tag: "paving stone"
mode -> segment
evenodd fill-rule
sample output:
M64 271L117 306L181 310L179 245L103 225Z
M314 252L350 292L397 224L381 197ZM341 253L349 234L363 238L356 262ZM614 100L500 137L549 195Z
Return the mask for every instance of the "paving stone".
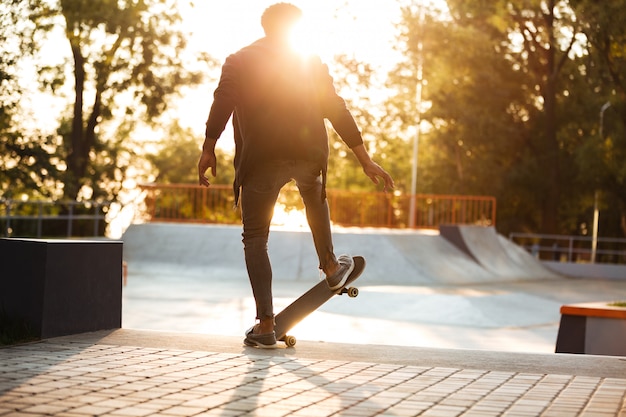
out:
M313 359L172 349L148 348L80 343L39 343L0 349L0 416L41 414L62 417L109 416L124 417L157 416L175 417L191 415L206 416L254 415L259 416L328 416L338 413L342 416L408 416L420 413L425 416L527 416L576 415L625 417L626 379L525 372L521 373L471 369Z

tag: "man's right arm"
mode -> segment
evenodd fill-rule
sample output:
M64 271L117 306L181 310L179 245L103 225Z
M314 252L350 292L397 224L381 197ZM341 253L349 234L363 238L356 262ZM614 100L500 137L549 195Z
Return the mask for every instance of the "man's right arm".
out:
M200 185L209 187L210 183L205 173L210 167L213 178L217 174L216 169L217 167L215 151L216 142L221 135L237 103L237 89L235 71L235 56L231 55L226 61L222 68L222 72L218 86L214 93L214 98L206 124L205 135L205 140L202 148L202 152L198 164L198 180Z
M219 138L224 130L226 125L238 102L238 94L237 63L237 59L236 55L231 55L226 60L222 68L221 76L217 87L214 93L214 100L211 107L208 119L206 123L205 138Z

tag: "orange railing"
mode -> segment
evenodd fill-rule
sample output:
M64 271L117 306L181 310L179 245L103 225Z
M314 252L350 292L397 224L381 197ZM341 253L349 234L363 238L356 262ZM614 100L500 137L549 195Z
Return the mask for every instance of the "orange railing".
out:
M407 228L409 224L410 200L415 199L414 224L416 228L438 228L440 224L468 224L495 225L496 213L496 201L494 197L484 196L442 195L428 194L408 195L396 193L370 192L358 192L330 189L327 191L332 223L341 226L369 227ZM240 224L240 213L234 206L232 187L225 185L212 185L208 188L185 184L145 184L140 186L145 193L145 217L147 221ZM304 210L296 187L287 186L281 192L279 202L285 211Z

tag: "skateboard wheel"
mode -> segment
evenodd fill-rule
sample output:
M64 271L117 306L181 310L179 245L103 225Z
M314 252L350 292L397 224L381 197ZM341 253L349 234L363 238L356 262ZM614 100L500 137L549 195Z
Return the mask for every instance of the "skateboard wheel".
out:
M347 289L348 296L352 298L357 297L359 293L358 288L354 287L351 287Z
M296 345L296 338L293 336L285 336L284 341L285 345L288 347L292 347Z

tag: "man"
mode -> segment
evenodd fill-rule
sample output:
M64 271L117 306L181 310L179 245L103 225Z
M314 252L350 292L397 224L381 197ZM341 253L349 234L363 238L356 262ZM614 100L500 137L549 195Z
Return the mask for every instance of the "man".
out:
M206 133L198 168L200 186L210 186L205 173L210 167L212 175L216 175L215 145L232 113L235 139L235 174L234 187L237 205L241 196L244 254L247 269L256 304L256 318L260 321L246 332L245 345L270 348L276 344L272 291L272 271L267 249L270 226L274 207L281 188L291 180L295 180L305 205L307 218L319 260L319 267L324 273L331 290L340 290L354 266L352 257L347 255L336 257L333 248L328 205L325 190L329 148L324 119L330 120L334 128L358 159L365 173L377 185L382 178L385 190L394 188L392 177L369 157L360 133L344 101L336 92L327 68L317 57L304 58L292 50L289 41L290 31L301 16L301 9L287 3L278 3L266 9L260 19L266 36L228 57L225 62L206 126Z

